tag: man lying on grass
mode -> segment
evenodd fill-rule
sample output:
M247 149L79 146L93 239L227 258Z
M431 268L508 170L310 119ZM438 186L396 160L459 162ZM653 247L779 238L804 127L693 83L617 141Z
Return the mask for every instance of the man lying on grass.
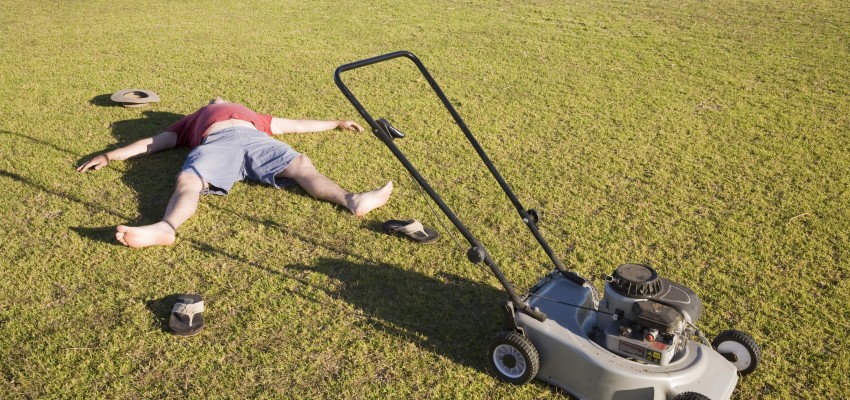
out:
M264 183L277 188L293 181L313 197L343 206L356 216L362 216L387 202L393 188L392 182L372 191L352 194L317 171L310 159L283 142L272 138L275 134L325 131L338 128L362 133L363 128L355 122L346 120L290 120L257 113L242 105L226 101L219 96L197 111L181 119L162 133L97 156L79 166L76 171L84 172L90 169L99 170L113 160L123 160L185 145L193 148L177 177L177 185L161 221L150 225L134 227L118 225L115 239L123 244L135 248L157 245L170 245L175 241L177 229L196 212L201 194L226 195L235 182L247 179Z

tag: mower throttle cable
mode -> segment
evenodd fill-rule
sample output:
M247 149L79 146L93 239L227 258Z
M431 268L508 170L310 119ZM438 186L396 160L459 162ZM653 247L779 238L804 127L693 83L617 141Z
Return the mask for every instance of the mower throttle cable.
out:
M615 320L622 318L619 315L612 313L588 307L578 305L554 299L543 296L530 292L526 292L526 295L548 301L577 308L595 312L609 315L613 316ZM629 322L633 322L635 321L625 320Z
M442 228L452 239L456 247L459 252L464 253L463 248L458 241L453 231L447 228L442 218L440 218L433 206L432 202L428 201L426 194L422 188L419 184L413 185L417 188L422 197L424 201L435 218ZM486 276L492 278L493 276L482 264L476 264ZM412 174L408 173L408 177L416 183L416 182Z

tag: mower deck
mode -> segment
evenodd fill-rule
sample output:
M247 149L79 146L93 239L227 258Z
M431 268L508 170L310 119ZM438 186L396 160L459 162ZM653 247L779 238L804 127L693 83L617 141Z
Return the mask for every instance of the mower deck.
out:
M700 393L712 399L730 399L738 380L737 371L733 365L717 352L705 345L692 341L688 342L685 349L666 366L659 366L635 361L613 354L590 337L598 313L574 305L596 309L594 293L588 282L580 286L556 272L545 276L537 285L537 290L525 298L529 305L538 309L550 317L542 322L523 313L515 313L515 323L531 341L539 353L540 366L537 378L552 384L581 399L647 399L664 400L675 394L690 391Z

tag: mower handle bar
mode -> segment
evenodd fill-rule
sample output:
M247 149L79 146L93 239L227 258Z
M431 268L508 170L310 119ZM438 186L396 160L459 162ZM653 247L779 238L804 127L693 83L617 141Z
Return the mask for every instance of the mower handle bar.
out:
M517 210L522 220L528 227L558 270L568 279L580 285L584 284L585 280L574 273L568 271L561 261L554 253L537 228L535 219L521 204L470 131L449 100L418 57L407 51L398 51L342 65L335 70L334 77L335 83L371 128L376 136L385 144L461 233L471 246L467 254L470 261L476 263L483 261L491 270L508 293L511 299L520 310L541 321L546 318L545 314L532 308L522 301L483 245L479 242L407 159L394 143L392 134L369 114L342 80L341 76L343 72L402 57L409 59L414 63L453 118L486 166Z

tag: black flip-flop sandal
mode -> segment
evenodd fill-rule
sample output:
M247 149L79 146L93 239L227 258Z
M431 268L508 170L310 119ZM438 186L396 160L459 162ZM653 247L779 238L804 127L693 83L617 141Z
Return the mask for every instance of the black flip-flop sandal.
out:
M204 318L203 313L205 309L204 301L200 295L190 294L179 294L177 300L172 309L169 321L169 328L176 334L180 336L191 336L196 334L204 327Z
M382 227L386 233L405 237L417 243L432 243L439 239L439 233L433 229L424 225L416 219L411 219L406 221L396 220L389 220L384 223Z

